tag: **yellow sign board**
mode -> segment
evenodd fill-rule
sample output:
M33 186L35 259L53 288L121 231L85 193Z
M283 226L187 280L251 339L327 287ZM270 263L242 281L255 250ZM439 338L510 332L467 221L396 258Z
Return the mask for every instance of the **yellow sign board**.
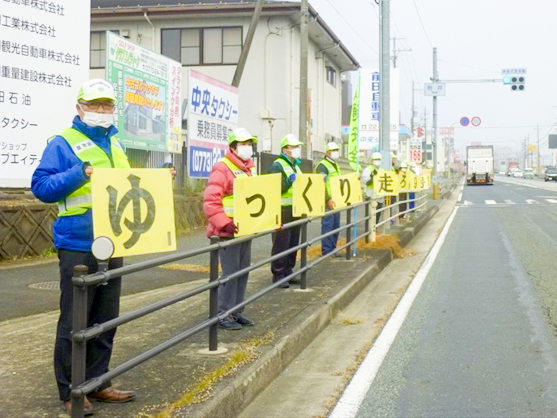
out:
M374 191L376 195L381 196L397 196L399 192L399 187L400 183L398 175L395 171L389 171L379 170L377 174L373 176L373 181Z
M293 185L293 217L310 216L320 216L325 214L325 185L324 176L321 174L297 174L296 179Z
M171 172L167 169L105 169L95 168L91 177L93 225L95 239L105 237L112 242L114 249L112 257L132 256L172 251L176 251L176 235L174 211L174 204Z
M399 192L403 193L411 191L411 188L413 180L415 176L414 174L409 171L408 171L403 175L399 175Z
M419 189L420 191L427 190L428 188L428 181L429 177L428 175L420 174L422 175L418 176L419 182Z
M433 170L428 169L424 169L426 170L422 170L421 175L425 175L426 177L426 183L424 189L428 189L431 187L432 171Z
M334 177L329 179L331 191L331 197L335 204L335 209L341 208L359 203L363 201L361 187L358 173L351 173L336 177Z
M251 177L245 176L234 178L234 222L238 229L236 236L243 236L269 230L280 228L281 224L281 173L263 175Z

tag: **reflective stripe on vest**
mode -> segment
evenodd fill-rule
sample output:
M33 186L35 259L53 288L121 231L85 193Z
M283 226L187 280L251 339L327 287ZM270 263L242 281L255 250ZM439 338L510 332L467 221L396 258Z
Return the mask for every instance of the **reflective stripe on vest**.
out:
M381 197L377 195L374 193L373 180L371 185L366 185L366 188L368 192L368 196L372 199L377 199ZM371 165L369 167L372 180L379 173L378 169L375 166Z
M234 202L233 195L222 197L222 201L224 212L228 217L233 218L234 212ZM242 170L226 157L224 157L219 161L224 163L230 170L233 173L234 177L238 177L247 176L247 173ZM256 168L251 166L250 170L252 176L257 176Z
M281 196L281 206L293 206L293 189L291 185ZM279 158L275 160L282 168L287 178L289 178L294 172L292 166L286 162L283 158ZM301 170L296 164L295 168L297 174L302 174Z
M320 163L322 165L326 168L328 172L326 186L326 191L328 196L331 196L330 183L329 179L335 177L337 177L341 175L339 165L335 163L334 165L328 160L327 159L323 159Z
M81 162L87 162L96 168L131 168L122 147L116 137L110 138L111 146L112 161L104 151L85 135L74 128L63 131L60 135L68 144ZM92 208L91 195L91 182L86 182L85 184L73 192L63 200L58 203L59 217L75 216L84 214Z

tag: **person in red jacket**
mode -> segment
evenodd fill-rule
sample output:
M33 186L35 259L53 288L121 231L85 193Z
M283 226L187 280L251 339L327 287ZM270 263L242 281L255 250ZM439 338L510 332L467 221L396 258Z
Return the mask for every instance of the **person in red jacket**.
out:
M233 183L235 177L257 175L255 166L251 157L253 153L253 145L258 141L244 128L237 128L231 132L228 138L229 149L226 155L213 166L203 198L203 209L208 221L207 234L208 238L217 237L221 240L233 239L237 229L233 221ZM224 278L225 277L249 266L251 259L251 241L247 241L218 250ZM243 301L248 281L248 273L247 273L220 286L218 292L218 306L219 314L227 311ZM251 326L255 323L242 315L243 308L219 321L219 326L224 329L231 330L238 330L245 326Z

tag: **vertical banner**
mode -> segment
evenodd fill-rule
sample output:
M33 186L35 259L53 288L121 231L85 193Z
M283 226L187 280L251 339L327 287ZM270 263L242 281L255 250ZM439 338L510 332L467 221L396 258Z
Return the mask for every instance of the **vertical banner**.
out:
M355 92L350 118L349 136L348 145L348 160L350 165L354 171L358 172L360 168L359 165L359 154L360 150L359 135L359 104L360 80L359 80L357 88Z
M226 152L228 148L228 133L238 126L238 88L227 84L190 69L188 81L188 105L187 109L188 131L188 175L192 178L208 178L213 166Z
M89 78L90 1L54 0L50 1L1 1L0 51L0 187L30 187L32 174L38 165L48 138L67 128L76 114L77 93L80 86Z
M380 74L379 70L373 69L361 69L360 74L361 79L360 94L359 125L360 149L365 150L379 151L379 137L380 93L379 89L380 81ZM390 68L390 151L398 151L399 133L399 77L397 68Z
M118 137L124 146L128 148L155 151L181 153L181 64L136 44L111 32L107 32L106 59L107 81L114 86L118 100L117 112L118 120L116 125L119 131Z

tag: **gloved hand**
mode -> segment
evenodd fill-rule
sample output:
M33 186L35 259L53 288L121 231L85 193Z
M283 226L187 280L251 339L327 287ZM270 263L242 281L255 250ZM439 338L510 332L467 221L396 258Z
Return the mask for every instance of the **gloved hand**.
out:
M237 228L233 222L230 222L222 228L222 231L227 233L233 235L237 232Z
M296 180L296 173L292 173L288 178L289 183L293 184L292 183Z

